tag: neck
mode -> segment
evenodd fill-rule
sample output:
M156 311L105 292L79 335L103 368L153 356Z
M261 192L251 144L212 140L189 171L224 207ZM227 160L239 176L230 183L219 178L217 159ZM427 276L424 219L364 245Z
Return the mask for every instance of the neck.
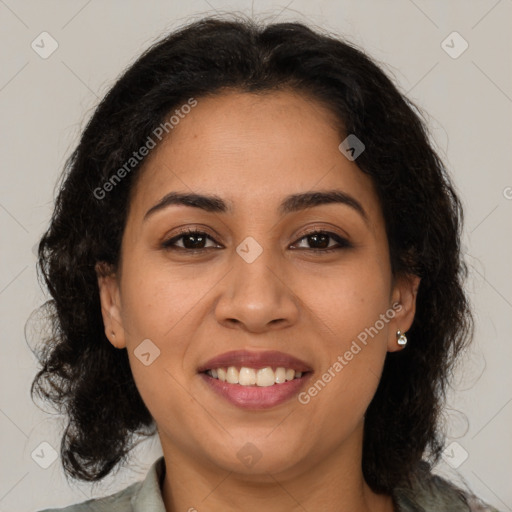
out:
M354 434L361 442L345 444L321 459L317 464L309 465L305 460L303 468L294 468L278 473L262 472L248 475L212 466L203 461L199 461L162 442L166 467L166 471L162 488L162 495L167 512L188 511L200 511L218 512L228 510L243 510L247 512L297 512L307 510L321 510L325 512L394 512L393 502L391 496L374 493L365 481L361 470L362 428Z

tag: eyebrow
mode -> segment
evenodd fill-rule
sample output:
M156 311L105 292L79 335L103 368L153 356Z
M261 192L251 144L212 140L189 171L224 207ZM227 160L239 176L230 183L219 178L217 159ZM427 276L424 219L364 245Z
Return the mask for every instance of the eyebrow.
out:
M367 222L368 218L367 214L360 202L350 195L340 190L328 190L326 191L312 191L303 193L299 193L288 196L283 200L278 209L278 213L282 216L287 214L322 205L335 203L345 205L350 207L355 211ZM208 212L217 213L232 213L233 209L231 203L224 200L218 196L214 195L204 195L193 193L170 192L164 196L161 200L149 209L144 216L144 221L153 214L171 205L181 205L201 209Z

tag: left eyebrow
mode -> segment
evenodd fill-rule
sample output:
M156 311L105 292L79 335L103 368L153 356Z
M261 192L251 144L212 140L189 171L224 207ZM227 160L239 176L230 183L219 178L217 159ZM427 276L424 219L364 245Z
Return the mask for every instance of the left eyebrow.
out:
M326 191L314 191L303 193L294 194L286 197L279 206L278 211L281 216L313 207L335 203L347 205L357 212L367 223L368 219L367 214L360 202L350 195L340 190L330 190ZM160 210L172 205L179 205L192 207L201 209L208 212L217 213L233 213L233 208L231 202L227 202L218 196L214 195L204 195L193 193L170 192L166 195L157 203L148 210L144 216L144 221L150 216Z
M339 190L330 190L328 191L315 191L290 195L282 202L279 208L279 213L283 215L309 208L326 204L331 204L335 203L347 205L361 215L366 222L368 221L368 216L361 203L351 195Z

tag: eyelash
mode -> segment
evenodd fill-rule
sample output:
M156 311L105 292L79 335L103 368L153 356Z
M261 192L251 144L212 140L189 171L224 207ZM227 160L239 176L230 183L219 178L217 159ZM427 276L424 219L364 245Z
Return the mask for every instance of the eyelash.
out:
M185 251L190 254L197 254L213 248L190 249L174 246L177 241L189 235L200 235L205 236L212 241L216 243L216 241L206 233L202 231L191 229L186 229L170 239L166 240L161 244L163 249L171 251ZM333 247L325 249L301 249L304 250L319 253L330 253L339 250L353 247L351 243L346 239L334 233L320 230L316 230L307 233L297 240L297 243L310 236L320 234L327 235L336 241L340 245L337 247Z

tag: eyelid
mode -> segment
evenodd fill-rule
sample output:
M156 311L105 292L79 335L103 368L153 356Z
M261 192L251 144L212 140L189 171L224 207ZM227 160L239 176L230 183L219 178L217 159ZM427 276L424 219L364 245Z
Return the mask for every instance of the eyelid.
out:
M350 242L347 236L339 234L328 229L319 227L311 228L299 235L293 243L292 246L296 244L309 236L316 234L324 234L333 240L338 244L337 246L329 247L325 249L318 249L310 248L302 249L310 252L317 253L328 252L345 248L350 248L354 247L352 242Z
M176 249L188 252L201 251L212 248L199 249L195 250L191 249L187 249L180 247L176 247L174 244L183 237L190 234L201 234L215 243L215 244L220 245L215 239L205 228L201 227L188 227L181 230L174 234L169 238L165 237L161 243L161 247L165 249Z
M314 226L308 228L294 239L291 245L292 247L306 238L311 235L318 234L325 234L339 245L322 249L308 248L298 249L315 253L324 253L347 248L352 248L353 244L349 241L348 237L329 230L327 227ZM176 242L188 234L193 235L202 235L216 244L220 245L212 235L210 235L206 229L202 227L188 227L181 230L170 238L164 240L161 244L162 248L169 250L177 250L191 254L206 251L214 247L208 247L196 249L188 249L174 245Z
M315 225L309 227L304 231L300 232L300 234L295 236L301 237L299 239L309 235L321 232L321 233L325 233L330 235L334 235L340 238L347 239L348 241L348 235L344 234L336 233L338 232L333 231L334 227L331 227Z

